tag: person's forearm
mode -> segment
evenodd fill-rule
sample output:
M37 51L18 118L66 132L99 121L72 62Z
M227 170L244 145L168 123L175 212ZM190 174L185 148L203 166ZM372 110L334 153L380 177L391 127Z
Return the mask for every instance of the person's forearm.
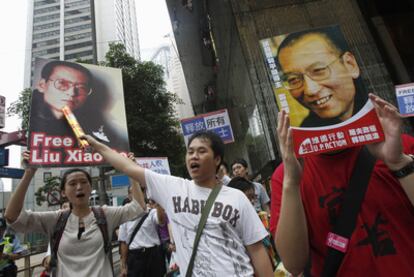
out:
M260 241L252 245L246 246L247 250L252 261L252 264L254 268L255 272L255 276L262 277L272 277L273 275L272 267L270 259L262 242L263 241Z
M35 169L31 168L27 168L29 169L26 169L22 178L15 191L10 198L7 208L6 207L5 217L9 223L12 223L16 221L22 210L26 192L35 173Z
M414 173L411 174L403 178L399 179L400 183L404 190L412 205L414 206L414 185L413 187L414 181Z
M131 190L133 198L135 199L144 210L145 211L146 209L145 198L139 183L133 179L131 178L130 177L131 185Z
M138 181L141 185L146 186L144 169L126 157L122 155L105 145L98 142L93 145L94 149L102 155L106 161L110 164L116 169L126 174L130 177Z
M405 177L401 178L398 179L401 185L410 201L413 206L414 204L414 185L413 187L414 179L414 173L411 173ZM409 155L405 154L401 154L401 158L395 163L390 163L386 161L384 161L387 166L391 171L395 171L398 170L411 163L413 160Z
M127 263L128 249L128 245L124 242L120 242L120 255L121 265L123 268L127 268Z
M21 258L22 255L21 254L17 254L11 253L7 255L9 256L9 258L14 261L20 258Z
M300 193L300 186L296 185L291 186L286 178L283 185L282 201L279 220L276 232L275 239L276 248L286 269L294 275L300 274L304 269L309 257L309 247L306 217L303 206Z

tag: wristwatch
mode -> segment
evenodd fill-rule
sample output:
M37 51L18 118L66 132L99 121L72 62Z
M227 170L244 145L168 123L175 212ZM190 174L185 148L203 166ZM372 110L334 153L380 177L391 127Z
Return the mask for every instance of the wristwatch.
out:
M392 171L393 175L397 178L402 178L407 176L414 172L414 155L408 154L408 156L413 160L406 165L400 169L395 171Z

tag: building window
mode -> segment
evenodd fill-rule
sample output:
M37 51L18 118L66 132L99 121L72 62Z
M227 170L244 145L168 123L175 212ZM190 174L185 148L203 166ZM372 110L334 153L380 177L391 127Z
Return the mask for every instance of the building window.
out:
M69 33L78 31L86 29L90 29L91 28L91 24L84 24L86 25L82 25L68 28L65 29L65 33Z
M60 14L58 13L55 14L42 16L39 16L34 18L34 23L42 22L51 20L60 18Z
M85 32L87 33L83 33L74 35L66 36L65 38L65 42L69 41L78 40L84 38L91 38L92 34L91 32Z
M72 49L76 49L88 46L92 46L92 42L90 41L86 41L88 42L76 43L78 44L69 45L65 46L65 51L72 50Z
M66 16L67 14L71 15L75 15L83 13L89 13L90 11L90 7L86 7L88 8L78 9L67 11L65 11Z
M77 53L66 55L65 56L65 60L74 59L78 59L85 56L89 56L93 54L92 51L93 50L86 50L88 51L84 51Z

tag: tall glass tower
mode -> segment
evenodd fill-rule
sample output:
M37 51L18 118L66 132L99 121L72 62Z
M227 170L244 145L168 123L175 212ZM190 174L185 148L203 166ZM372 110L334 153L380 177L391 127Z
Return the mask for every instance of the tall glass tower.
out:
M31 85L33 63L36 56L51 59L58 59L70 61L83 60L95 63L103 60L111 42L123 43L130 54L136 58L140 59L137 23L134 0L33 0L29 1L28 14L27 43L25 82L26 88Z

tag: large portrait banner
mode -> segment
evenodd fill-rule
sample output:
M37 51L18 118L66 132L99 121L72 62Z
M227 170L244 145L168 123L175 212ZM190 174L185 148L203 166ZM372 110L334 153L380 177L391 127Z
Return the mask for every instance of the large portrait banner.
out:
M338 25L319 28L281 35L261 40L260 44L276 100L279 110L284 110L289 113L293 134L295 154L301 156L311 155L366 144L378 142L384 139L383 131L373 106L368 97L368 93L361 76L361 69L355 56L350 49Z
M129 151L129 147L123 89L121 69L63 61L42 59L36 59L34 71L30 114L28 147L32 153L29 162L33 166L47 167L90 166L104 164L103 157L98 153L92 152L87 148L83 147L65 116L69 111L71 118L77 120L84 133L92 136L117 151L126 155Z

